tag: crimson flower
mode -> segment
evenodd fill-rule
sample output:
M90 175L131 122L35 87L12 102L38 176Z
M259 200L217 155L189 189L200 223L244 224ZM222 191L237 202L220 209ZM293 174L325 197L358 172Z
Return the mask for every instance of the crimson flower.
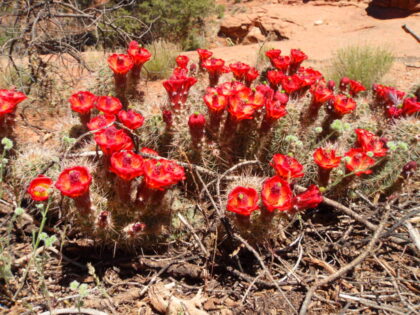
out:
M351 80L347 77L342 77L344 78L341 78L339 85L340 92L344 93L347 89L348 85L349 85Z
M153 159L148 159L144 161L143 166L144 176L145 182L148 188L158 190L164 190L180 181L185 179L184 169L173 161L160 159L161 160Z
M308 57L305 53L298 49L291 49L290 53L290 57L291 61L290 60L291 65L297 69L304 60L308 59Z
M238 121L246 119L252 119L252 116L258 108L263 107L265 99L263 94L258 91L253 92L250 88L245 88L234 95L230 97L228 109L229 113Z
M301 81L299 77L295 74L291 76L285 76L282 80L282 86L286 93L290 95L300 89L301 85Z
M268 100L265 104L266 113L266 117L270 120L276 120L286 115L287 115L286 105L288 101L288 97L285 93L276 92L272 100Z
M223 95L219 94L216 88L212 88L211 87L207 88L206 93L203 98L204 98L204 101L208 108L211 112L221 112L227 107L228 103L228 97Z
M253 188L249 188L240 186L238 186L231 191L228 196L227 205L227 211L233 212L240 215L245 216L250 216L252 212L259 208L258 203L258 195L257 191Z
M376 101L377 103L388 106L397 105L398 101L403 99L405 92L400 91L395 89L395 88L382 85L378 84L374 84L373 87L373 91L375 95Z
M326 102L330 100L334 97L333 90L332 92L329 88L322 84L316 84L318 85L312 87L309 92L313 95L311 106L317 106L317 107L321 106Z
M270 87L269 86L264 84L259 84L261 85L256 86L256 90L263 94L266 100L271 100L274 96L275 91ZM288 99L286 102L287 103Z
M152 55L151 54L147 49L140 46L139 46L138 42L134 41L131 41L127 50L128 55L131 57L135 65L140 66L141 66L148 61L149 61Z
M268 51L264 54L270 59L271 64L275 67L275 63L274 65L273 60L279 57L280 57L281 53L281 50L277 49L273 49Z
M341 116L342 116L349 113L356 109L356 103L353 99L341 94L334 96L333 105L332 103L335 113Z
M209 59L211 56L212 58L213 53L211 51L204 49L200 49L200 48L196 50L199 56L200 63L201 65L203 61Z
M15 111L17 105L1 97L0 98L0 118L5 115L11 113Z
M106 114L113 115L118 114L118 113L123 107L122 103L121 102L118 98L110 96L98 96L96 99L96 108L100 111L104 112Z
M179 108L181 104L185 104L186 100L187 100L190 88L197 82L197 79L193 77L182 76L178 76L174 75L167 80L162 83L167 92L170 101L176 110Z
M327 87L333 92L334 92L336 84L335 81L331 80L330 79L327 83Z
M71 105L71 109L76 112L83 114L89 113L92 108L94 107L96 99L96 97L93 93L86 91L80 91L70 96L69 101Z
M286 211L292 209L292 200L293 196L292 191L288 182L277 176L274 176L264 181L262 188L261 195L262 201L265 207L269 212L273 212L275 210L282 211Z
M349 91L351 96L354 97L361 92L366 90L366 88L359 82L354 80L350 80L349 83Z
M13 89L9 90L5 89L0 89L0 99L2 99L7 102L12 104L15 106L17 105L26 99L27 99L27 97L24 93L17 91Z
M403 103L402 112L405 115L413 115L420 112L420 102L418 101L417 101L416 97L411 97L413 98L405 98Z
M144 117L141 114L131 110L126 111L122 110L118 113L118 117L121 123L128 128L134 130L139 128L143 125L144 121Z
M57 180L55 184L56 188L64 195L73 198L79 197L83 195L89 191L89 187L92 181L92 178L89 171L86 167L80 166L76 166L74 167L68 168L62 171Z
M277 90L282 81L285 76L285 75L283 72L274 70L269 70L271 71L267 71L267 78L270 84L270 87L273 89Z
M37 201L44 201L48 199L49 198L50 190L53 184L53 183L52 179L43 175L39 175L39 176L32 180L29 185L28 190L27 190L30 195L32 200Z
M244 81L246 75L251 68L250 66L246 64L241 62L236 62L238 63L230 64L229 67L230 69L233 74L235 79L239 81Z
M341 161L341 157L340 156L336 156L336 153L334 149L329 149L317 148L313 155L314 160L319 167L326 169L330 169L338 167Z
M132 68L134 65L133 60L129 55L123 54L112 54L112 55L108 57L108 64L112 71L116 74L122 75L126 75Z
M304 177L303 166L294 158L286 155L280 154L275 154L272 159L271 165L275 170L278 176L288 180L294 178Z
M196 113L190 115L188 120L188 124L190 131L192 137L196 139L201 138L203 135L206 122L204 115Z
M297 210L303 210L317 207L323 200L323 198L319 189L316 185L311 185L306 191L297 195L293 200L293 208Z
M110 162L111 166L110 167L110 171L114 173L124 180L126 181L130 181L135 178L139 176L143 175L143 158L139 155L136 154L132 151L125 151L121 152L114 152L111 157Z
M276 58L273 58L271 61L274 67L283 72L286 73L289 67L291 60L292 59L288 56L280 56Z
M95 142L99 145L104 154L109 156L113 154L112 153L124 150L132 150L134 147L133 141L127 134L124 130L118 129L112 126L96 133L94 137Z
M371 174L372 172L371 167L375 164L375 160L367 155L361 148L352 148L344 155L349 158L349 159L345 161L347 169L355 173L356 176L359 176L363 174Z
M371 152L377 157L381 157L385 156L388 150L385 145L384 141L379 138L372 133L366 130L362 129L356 129L354 130L357 135L357 140L364 152Z
M398 118L403 114L403 110L402 109L395 106L389 106L386 110L386 115L391 118Z
M252 82L258 78L259 77L259 73L257 69L253 67L252 66L246 74L245 77L245 82L248 87L251 86Z
M202 62L202 67L206 69L209 75L210 86L214 86L217 85L219 79L222 74L225 73L229 72L229 68L225 67L225 61L221 59L212 58L208 58Z
M106 114L104 115L99 115L91 119L87 125L88 129L91 131L93 131L104 127L109 125L114 122L116 121L115 115L112 115Z
M248 87L242 83L238 81L234 81L232 82L226 82L218 86L217 89L218 93L225 96L231 96L235 95L239 92L245 90L249 91L248 90Z
M186 69L189 62L189 58L187 56L183 55L180 55L176 57L176 60L175 60L178 66L178 67L183 68L185 68Z

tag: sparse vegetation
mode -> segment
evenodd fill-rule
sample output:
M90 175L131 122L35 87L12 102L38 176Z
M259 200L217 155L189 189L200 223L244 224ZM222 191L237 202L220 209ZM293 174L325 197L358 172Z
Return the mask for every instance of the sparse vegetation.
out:
M178 54L181 50L180 47L163 39L161 39L145 46L152 54L152 59L144 66L143 70L143 74L145 74L149 80L154 80L167 78L175 65L175 59Z
M381 83L381 79L390 69L394 61L394 54L389 48L364 45L354 45L338 50L332 60L329 72L329 77L333 80L338 83L343 76L360 82L369 89L373 83Z

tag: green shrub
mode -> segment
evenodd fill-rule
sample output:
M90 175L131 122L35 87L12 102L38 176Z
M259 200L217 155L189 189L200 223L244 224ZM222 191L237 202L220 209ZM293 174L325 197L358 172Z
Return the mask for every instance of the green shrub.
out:
M167 78L171 73L172 69L176 66L175 59L180 51L180 47L175 44L169 42L165 40L158 40L150 44L146 45L146 47L152 54L151 60L146 63L143 68L143 76L146 75L149 80L154 80Z
M338 83L341 78L345 76L361 82L365 87L370 88L373 83L377 83L390 69L394 61L393 53L388 49L383 47L365 46L351 46L341 49L336 52L331 64L331 68L329 72L329 77Z
M114 25L126 33L136 36L140 36L144 35L143 40L147 42L162 38L174 42L180 43L183 49L195 49L200 43L195 39L197 35L203 32L205 27L204 18L207 16L216 12L216 6L214 0L142 0L113 12ZM111 46L110 42L123 46L122 42L123 40L110 26L102 25L107 32L107 46Z

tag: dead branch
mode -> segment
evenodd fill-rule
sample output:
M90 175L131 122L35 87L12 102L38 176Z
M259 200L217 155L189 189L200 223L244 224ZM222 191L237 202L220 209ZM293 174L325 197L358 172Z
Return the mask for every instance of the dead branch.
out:
M300 310L299 315L303 315L307 314L308 308L312 298L317 288L321 287L334 281L351 270L364 261L365 258L372 254L373 248L378 240L384 228L389 216L391 207L387 204L387 210L380 223L371 240L361 254L352 261L338 270L338 271L324 279L317 282L309 289L306 295L303 303Z
M84 308L63 308L65 309L60 309L54 310L51 312L48 311L46 312L41 313L40 315L50 315L69 314L78 314L97 315L108 315L108 313L92 309Z

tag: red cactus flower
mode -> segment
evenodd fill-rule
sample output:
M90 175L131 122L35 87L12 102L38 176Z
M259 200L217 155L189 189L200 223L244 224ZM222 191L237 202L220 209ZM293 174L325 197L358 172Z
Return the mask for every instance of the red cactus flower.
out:
M133 141L127 134L124 130L118 129L112 126L96 133L94 137L96 143L98 144L105 155L110 156L112 155L112 153L124 150L132 150L134 147Z
M204 49L200 49L200 48L196 50L199 56L200 64L205 60L210 59L208 58L212 57L213 53L211 51Z
M144 231L146 228L146 224L145 224L141 222L137 222L130 224L123 228L124 236L128 239L133 239L137 238L141 235L142 235Z
M265 55L270 59L274 58L278 58L281 54L281 50L279 49L272 49L267 51L266 51Z
M285 77L284 73L280 71L272 70L271 70L267 72L267 78L270 84L270 86L273 90L277 90L282 81Z
M211 88L207 88L206 93L203 98L204 98L204 101L208 108L210 112L214 112L216 113L221 112L227 107L228 103L228 97L225 96L218 93L217 89L213 88L209 87Z
M93 93L86 91L81 91L72 95L69 99L69 101L71 105L71 109L76 112L83 114L89 113L92 108L94 107L96 99L96 97Z
M292 59L288 56L280 56L276 58L273 58L271 61L274 67L283 72L284 73L286 73L288 70L291 60Z
M251 88L246 88L236 93L236 95L232 96L229 101L228 112L238 121L246 119L252 119L252 116L256 110L264 105L264 95L258 91L252 92Z
M405 95L405 93L394 88L378 84L374 84L372 88L375 95L375 99L376 103L387 106L393 106L398 105L399 101L402 100Z
M15 106L17 105L26 99L27 99L27 97L24 93L17 91L13 89L9 90L5 89L0 89L0 99L2 99L7 102L12 104Z
M185 104L186 100L187 100L190 88L197 82L197 79L193 77L181 76L172 76L167 80L163 82L163 85L166 90L168 94L169 99L171 103L175 109L180 109L181 104Z
M259 84L261 85L256 86L256 90L262 93L267 101L273 99L275 91L270 87L269 86L264 84ZM289 99L287 99L286 104L288 100Z
M299 77L295 74L291 76L285 76L282 80L282 86L286 93L290 95L300 89L301 85L301 81Z
M246 64L241 62L236 62L238 63L230 64L229 67L230 69L233 74L235 79L239 81L244 81L246 76L246 75L251 68L250 66Z
M187 56L183 55L180 55L176 57L176 60L175 60L178 66L178 67L183 68L187 68L189 62L189 58Z
M118 98L110 96L98 96L96 99L96 108L100 111L104 112L106 114L113 115L118 114L118 113L123 107L122 103L121 102Z
M128 110L128 111L121 110L118 114L118 119L128 128L134 130L139 128L143 125L144 121L144 117L139 113L136 112L132 110Z
M184 169L173 161L160 159L161 160L153 159L149 159L144 161L143 166L145 183L149 189L160 190L164 190L180 181L185 179Z
M326 102L330 100L334 97L333 93L329 88L322 84L316 84L318 85L311 87L310 91L313 97L312 98L311 106L317 106L317 107L321 106Z
M294 178L304 177L303 167L295 158L285 155L279 154L275 154L272 160L271 165L275 170L278 176L288 180Z
M124 75L128 73L132 68L134 64L132 59L129 55L123 54L112 54L112 55L108 57L108 64L111 69L115 74Z
M274 65L273 60L279 57L280 57L281 53L281 50L277 49L273 49L268 51L264 54L270 59L271 64L275 67L275 63Z
M252 212L259 208L258 203L258 193L254 188L250 188L238 186L231 191L228 196L227 205L227 211L233 212L240 215L245 216L250 216Z
M403 110L402 109L395 106L389 106L386 110L386 115L390 118L398 118L403 114Z
M319 189L316 185L311 185L306 191L297 195L293 200L293 208L297 210L303 210L317 207L323 200L323 198Z
M359 176L363 174L371 174L372 172L371 167L375 164L375 160L367 155L361 148L352 148L344 155L349 158L349 159L345 161L347 169L355 173L356 176Z
M416 97L411 97L413 98L405 98L403 103L402 112L405 115L414 115L420 112L420 102L418 101L417 101Z
M314 160L319 167L326 169L330 169L338 167L341 161L341 156L336 156L336 154L335 150L329 149L331 150L321 148L317 148L313 155Z
M4 99L1 96L0 98L0 118L7 114L12 113L15 111L17 105Z
M188 124L191 136L195 142L200 140L203 137L204 133L204 128L206 124L206 120L204 116L204 115L196 113L193 114L189 116Z
M91 131L92 131L108 126L116 121L115 115L104 114L106 115L100 115L93 118L90 121L87 125L88 129Z
M175 68L174 69L172 75L175 76L179 76L183 77L188 76L188 70L187 68L177 67Z
M234 81L232 82L226 82L222 84L217 87L217 92L222 95L226 96L228 96L226 97L235 95L239 92L244 90L248 90L248 87L242 83L238 81Z
M131 41L127 50L128 55L132 58L133 64L141 67L141 66L148 61L149 61L152 55L151 54L147 49L140 46L139 46L138 42L134 41Z
M340 92L345 93L350 83L350 79L348 77L344 77L342 78L341 79L339 85Z
M225 61L221 59L211 58L207 58L209 59L204 60L202 64L202 67L206 69L209 75L209 82L212 87L216 86L219 80L220 76L224 73L225 73L229 72L229 68L225 67Z
M305 60L309 58L308 57L305 53L298 49L291 49L290 53L290 57L291 61L290 62L293 68L294 67L295 69L299 68L300 64Z
M340 116L350 113L354 110L356 109L356 103L353 99L341 94L334 96L333 104L333 108L336 114Z
M254 80L255 80L259 77L259 73L257 69L253 67L252 66L246 74L245 77L245 83L247 87L250 87Z
M124 180L126 181L130 181L135 178L143 175L143 158L139 155L136 154L132 151L124 151L122 152L114 152L111 157L110 162L110 171L114 173Z
M92 178L89 171L86 167L80 166L76 166L63 170L59 176L55 185L58 190L64 195L73 198L79 197L83 195L89 191L89 187L92 181Z
M277 176L274 176L264 181L261 192L262 201L265 207L269 212L273 212L275 210L282 211L286 211L292 209L292 201L293 195L289 183Z
M53 183L52 179L43 175L39 175L39 176L32 180L29 185L28 190L27 190L30 195L32 200L37 201L44 201L48 199L50 195L50 190L52 187Z
M296 74L299 78L301 82L300 83L301 88L306 88L307 89L313 85L318 82L322 82L323 78L322 74L318 71L311 68L309 68L299 67ZM289 73L294 72L289 69ZM306 92L306 89L302 90Z
M162 110L162 119L166 125L167 130L168 129L172 128L173 124L173 112L169 110Z
M266 117L270 119L271 120L276 120L286 115L287 114L286 105L288 101L288 97L285 93L276 92L272 100L268 100L265 105L266 113Z
M372 133L366 130L362 129L356 129L354 130L357 135L357 140L364 152L371 152L377 157L381 157L385 156L388 150L385 145L385 142L378 137L376 136Z
M330 79L327 83L327 88L331 90L330 91L334 92L336 84L335 81L331 80Z
M366 88L359 82L354 80L350 80L349 83L349 92L352 97L354 97L361 92L366 90Z

